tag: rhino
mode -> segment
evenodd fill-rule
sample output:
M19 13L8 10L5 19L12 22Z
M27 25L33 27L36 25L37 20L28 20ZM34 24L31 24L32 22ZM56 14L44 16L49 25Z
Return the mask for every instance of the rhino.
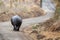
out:
M11 18L11 23L13 26L13 30L15 31L19 31L19 29L21 26L22 22L22 18L20 16L16 15Z

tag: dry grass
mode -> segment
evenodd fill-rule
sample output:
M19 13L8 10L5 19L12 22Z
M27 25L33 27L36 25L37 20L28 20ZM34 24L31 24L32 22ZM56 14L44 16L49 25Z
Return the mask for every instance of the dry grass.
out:
M6 1L2 1L4 5L4 6L2 6L3 11L1 11L2 13L0 13L1 16L0 16L0 23L1 21L7 21L10 20L12 16L17 15L21 16L24 19L25 18L37 17L42 15L44 15L44 10L43 10L40 8L40 0L35 0L34 2L33 0L25 0L23 1L23 0L21 0L19 1L20 3L17 2L17 1L11 1L11 5L8 3L9 1L6 4L4 4L7 0ZM17 2L16 4L15 2ZM4 9L6 9L5 11ZM39 4L39 5L38 5ZM6 7L5 6L6 6ZM11 7L10 7L11 6ZM5 7L5 8L4 7ZM4 8L4 9L3 8Z
M7 11L7 12L0 13L0 21L7 21L10 20L12 16L14 16L14 15L18 15L24 19L24 18L32 18L32 17L38 17L38 16L41 16L44 15L44 10L41 9L40 7L37 6L30 8L30 10L27 11L24 11L26 9L22 10L22 11L15 13L13 11ZM43 12L42 12L43 11Z
M49 20L48 20L45 22L40 24L36 24L32 25L28 28L24 29L25 34L29 35L31 37L35 40L60 40L60 24L59 26L60 22L58 19L58 21L51 19ZM38 37L38 35L39 35L39 36Z
M60 17L59 19L60 15L60 4L57 5L57 2L56 4L57 6L55 16L49 20L46 21L46 22L39 24L37 25L39 26L35 26L36 24L32 26L30 27L32 28L28 28L24 30L24 32L31 36L34 40L60 40ZM60 2L59 1L59 3L60 3ZM38 35L39 35L39 36L38 37Z

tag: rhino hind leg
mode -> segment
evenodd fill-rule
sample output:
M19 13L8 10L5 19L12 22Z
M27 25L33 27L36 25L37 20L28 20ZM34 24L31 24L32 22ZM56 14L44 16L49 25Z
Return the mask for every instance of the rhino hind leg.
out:
M14 26L13 30L15 31L19 31L20 26Z

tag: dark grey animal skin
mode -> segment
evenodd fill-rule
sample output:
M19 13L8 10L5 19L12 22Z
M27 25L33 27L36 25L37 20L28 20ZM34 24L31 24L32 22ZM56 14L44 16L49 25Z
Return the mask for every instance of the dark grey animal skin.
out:
M17 15L13 16L11 19L11 23L13 26L13 30L15 31L19 31L19 29L22 23L22 21L21 17L20 17Z

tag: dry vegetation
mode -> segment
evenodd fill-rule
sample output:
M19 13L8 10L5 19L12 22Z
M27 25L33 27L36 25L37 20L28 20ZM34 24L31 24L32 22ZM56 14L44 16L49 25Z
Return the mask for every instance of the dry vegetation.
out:
M56 9L55 16L52 18L43 23L35 24L30 26L30 28L26 28L24 31L27 35L31 35L29 36L31 37L35 40L60 40L60 6L59 2L57 2L58 6L57 4Z
M58 1L57 5L58 4L56 9L55 16L49 20L46 21L46 22L32 25L29 27L25 29L24 28L24 32L27 36L28 35L32 38L34 39L32 40L60 40L60 24L59 26L60 22L60 3ZM11 10L8 10L10 11L0 13L0 21L5 21L9 20L12 16L17 14L18 15L22 17L23 18L27 18L40 16L44 14L44 12L39 6L35 4L36 5L31 5L29 9L29 7L25 7L21 8L24 10L17 12L16 13ZM39 3L35 1L38 5ZM57 2L56 0L55 2Z
M29 28L24 29L24 31L23 32L31 37L35 40L60 40L60 21L57 21L49 20L43 23L31 25Z
M10 20L11 17L15 15L18 15L24 19L24 18L28 18L41 16L44 15L44 11L38 7L33 7L32 6L31 11L26 11L28 12L24 11L26 12L22 11L18 12L19 13L14 13L11 11L0 13L0 21L6 21ZM42 11L43 11L43 12L42 13Z
M38 0L37 1L33 1L31 0L32 2L31 4L27 5L28 2L29 2L28 0L26 2L25 4L19 5L17 4L17 7L16 7L16 5L15 5L15 9L13 10L14 7L12 6L14 2L14 1L11 1L11 4L8 3L4 5L7 7L6 9L9 8L8 10L6 10L5 11L3 10L3 12L0 12L0 21L7 21L10 20L11 17L15 15L18 15L21 16L24 19L24 18L38 17L38 16L41 16L44 15L44 10L42 10L39 5L36 5L39 4L40 1ZM1 4L5 2L0 3ZM21 9L21 10L18 10L18 9ZM32 3L34 3L33 5ZM9 8L9 6L11 7ZM22 3L23 3L24 1ZM24 6L24 5L26 5ZM20 7L19 7L20 6ZM19 7L19 8L18 8ZM17 8L17 9L16 8ZM1 10L0 10L1 11ZM17 11L18 10L18 11Z

